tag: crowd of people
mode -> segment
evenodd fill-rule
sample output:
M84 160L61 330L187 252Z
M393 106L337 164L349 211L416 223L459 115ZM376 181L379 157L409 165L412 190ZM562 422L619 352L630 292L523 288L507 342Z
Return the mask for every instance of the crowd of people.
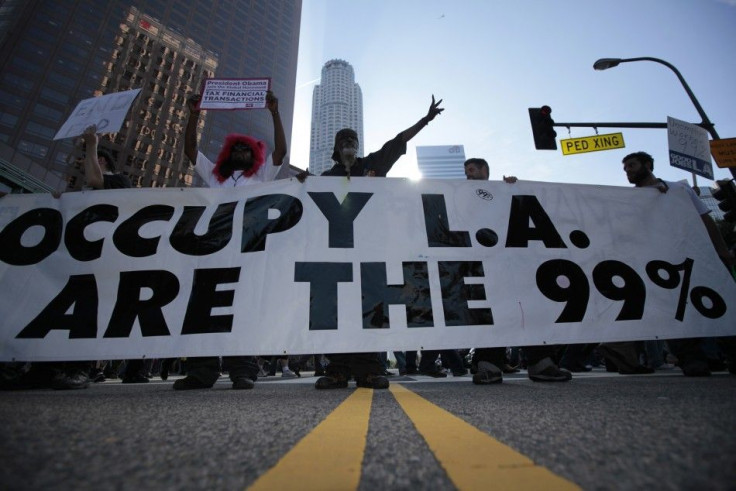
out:
M736 374L736 338L710 339L693 338L663 341L556 346L544 345L517 348L493 347L475 347L471 350L436 350L394 352L398 375L421 375L433 377L464 376L471 372L473 385L501 384L504 374L526 370L529 378L537 382L568 382L574 372L588 371L598 366L625 374L642 374L673 367L676 362L686 376L708 376L713 371L725 369ZM61 390L87 388L91 383L121 377L123 383L144 383L157 374L165 381L171 372L183 375L172 384L175 390L211 389L224 371L228 374L234 390L253 389L257 378L279 374L284 378L300 377L303 369L313 370L317 376L314 388L323 390L346 388L352 379L359 388L386 389L393 374L389 369L385 352L319 354L299 357L267 356L190 357L185 359L114 362L53 362L3 365L0 374L0 389L52 388ZM268 155L265 143L248 135L228 134L215 163L197 150L198 96L191 97L187 103L190 116L185 130L184 153L207 186L214 188L249 186L274 180L288 152L276 96L269 91L266 97L266 108L272 116L274 132L274 151ZM433 96L428 111L418 122L396 135L378 150L363 157L358 157L359 142L357 133L351 128L340 129L335 136L332 167L321 175L336 176L385 177L394 164L406 151L408 142L445 110ZM643 151L625 156L623 168L630 183L637 187L655 187L664 193L679 186L685 188L702 219L715 249L726 266L733 269L735 261L701 201L687 185L660 180L653 175L654 159ZM130 188L130 180L116 170L114 157L98 147L99 139L95 127L89 127L82 136L86 149L84 163L87 185L94 189ZM466 179L489 180L489 164L482 158L471 158L464 163ZM517 180L515 176L503 177L503 181L512 186ZM310 175L305 171L297 177L303 182Z

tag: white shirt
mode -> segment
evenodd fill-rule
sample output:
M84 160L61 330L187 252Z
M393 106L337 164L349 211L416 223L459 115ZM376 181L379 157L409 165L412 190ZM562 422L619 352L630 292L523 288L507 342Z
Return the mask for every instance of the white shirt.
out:
M231 177L220 183L217 178L213 173L214 165L204 154L198 152L195 168L195 172L206 182L208 187L215 188L221 188L241 186L273 181L281 166L274 166L271 154L268 154L266 160L256 173L248 177L244 175L242 171L234 171Z

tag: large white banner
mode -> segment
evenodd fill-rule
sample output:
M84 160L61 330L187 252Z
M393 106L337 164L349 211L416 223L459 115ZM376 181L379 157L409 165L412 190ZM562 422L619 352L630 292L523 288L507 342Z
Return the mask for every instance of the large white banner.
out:
M684 192L530 182L505 183L469 181L310 177L304 184L291 180L233 189L135 189L69 193L56 200L50 195L13 195L0 199L0 360L60 360L252 354L313 353L510 346L729 335L736 335L736 284L716 256L701 220Z

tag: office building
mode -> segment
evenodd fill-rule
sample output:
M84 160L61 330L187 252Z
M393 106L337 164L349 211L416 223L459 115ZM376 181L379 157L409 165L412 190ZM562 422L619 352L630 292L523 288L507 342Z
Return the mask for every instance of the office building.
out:
M465 157L463 145L447 145L443 146L416 146L418 168L421 174L422 178L441 179L465 179L464 166Z
M63 191L80 188L83 180L78 160L84 153L73 139L51 140L79 101L95 96L131 89L142 88L120 133L104 135L102 145L116 153L118 168L130 176L135 184L143 187L186 186L193 182L192 169L183 153L183 130L187 119L186 98L200 89L203 78L271 78L271 88L279 98L280 111L288 142L291 136L301 7L301 0L257 2L246 0L223 0L216 2L145 0L73 0L58 3L50 0L7 0L0 9L0 179L6 187ZM263 140L273 149L273 130L270 113L264 110L206 111L201 115L199 150L214 161L227 133L245 133Z
M322 68L320 84L315 86L313 92L312 115L310 141L310 152L309 171L317 176L334 165L331 157L334 147L334 137L338 130L345 128L351 128L357 132L360 143L358 155L361 158L364 154L362 91L356 82L353 68L347 61L335 59L327 62Z

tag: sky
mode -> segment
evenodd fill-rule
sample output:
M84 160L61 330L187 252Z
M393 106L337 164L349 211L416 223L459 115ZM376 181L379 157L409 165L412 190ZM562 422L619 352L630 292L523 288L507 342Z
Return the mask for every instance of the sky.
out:
M446 110L409 142L407 152L394 166L388 177L418 177L415 146L464 144L466 158L481 157L489 161L491 181L512 175L524 180L601 185L629 186L620 162L627 153L644 150L654 156L656 177L674 181L686 179L692 184L692 174L669 165L667 130L659 129L598 128L598 134L622 132L626 148L566 156L561 153L559 140L596 135L594 128L558 128L558 151L535 150L527 108L550 105L555 122L666 122L668 116L696 124L702 120L673 71L658 63L646 61L624 63L605 71L594 71L593 64L599 58L656 57L677 66L722 139L736 137L736 0L514 0L303 0L294 120L289 162L300 168L308 167L312 93L325 61L337 58L350 62L362 91L364 110L364 151L369 153L426 115L433 94ZM731 171L714 166L715 179L731 178ZM713 186L713 181L697 176L698 186Z

